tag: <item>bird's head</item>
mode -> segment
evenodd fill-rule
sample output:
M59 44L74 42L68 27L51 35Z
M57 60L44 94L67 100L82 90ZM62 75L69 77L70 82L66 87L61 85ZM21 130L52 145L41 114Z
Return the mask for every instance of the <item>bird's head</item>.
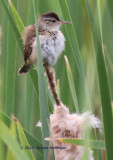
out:
M59 29L59 27L63 24L71 24L68 22L60 20L59 16L55 13L53 12L49 12L47 13L46 13L42 15L41 16L38 21L39 29L42 30L48 29L49 30L54 30Z

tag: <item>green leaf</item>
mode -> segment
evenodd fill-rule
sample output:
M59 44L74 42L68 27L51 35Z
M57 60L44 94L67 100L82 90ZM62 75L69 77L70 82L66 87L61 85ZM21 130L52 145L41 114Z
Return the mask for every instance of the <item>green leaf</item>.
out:
M72 96L75 108L77 113L79 113L79 109L77 97L74 84L73 78L70 66L69 62L66 56L65 57L66 64L67 70L67 72L69 84L71 91Z
M71 9L66 0L59 0L59 2L62 14L63 14L63 18L67 21L71 22L71 25L66 26L65 25L68 36L70 44L70 45L72 49L73 56L76 62L80 76L83 84L86 95L87 101L87 110L88 108L91 112L91 105L89 93L86 81L84 68L83 65L80 53L80 51L77 40L76 35L73 24L70 12Z
M15 37L14 39L13 34L10 26L8 24L8 36L7 43L8 47L7 45L8 48L6 58L6 96L5 103L6 101L5 108L6 114L10 116L14 113L14 104L15 96L14 98L15 89L15 85L16 69L16 46ZM12 45L13 43L13 47Z
M14 34L20 49L23 54L23 48L21 36L17 28L13 19L11 15L11 13L10 13L5 1L4 0L0 0L3 7L6 13L9 23Z
M87 143L88 147L96 149L105 149L105 142L103 141L94 140L90 140L87 142L86 140L82 139L60 139L60 142L65 143L73 144L82 146L86 146Z
M39 141L41 140L39 140L34 137L28 132L24 129L23 128L26 137L27 137L28 140L30 145L33 146L37 147L36 146L42 147L42 143ZM10 125L11 120L8 116L1 112L0 113L0 121L2 119L7 126L8 126L9 123ZM39 159L39 160L43 159L43 151L42 150L38 151L40 150L35 150L35 154L37 154L37 156Z
M11 116L12 113L13 115L14 111L14 100L15 96L14 98L15 88L15 84L16 68L16 44L14 36L13 38L13 33L10 26L9 25L8 23L8 27L7 29L8 33L6 34L8 34L7 41L7 53L5 59L6 57L6 80L5 89L6 93L5 102L5 110L7 114L7 115Z
M38 72L38 80L39 94L39 98L40 110L40 114L42 125L42 134L43 146L45 147L49 147L49 143L48 142L44 140L44 138L49 136L49 128L48 124L49 118L49 109L47 99L46 89L44 76L43 63L41 52L39 39L38 28L37 24L36 11L36 2L33 0L34 10L34 14L36 27L36 31L37 47L37 54L38 58L37 62ZM45 149L44 152L44 160L48 159L48 150Z
M10 126L12 134L16 139L16 125L14 121L12 119L11 122L11 128ZM17 159L14 157L13 151L12 153L8 147L7 153L7 157L6 160L12 160L10 159L15 160Z
M85 0L89 16L92 32L95 49L96 61L97 65L98 77L99 81L99 85L101 100L103 116L104 127L105 139L106 151L107 159L112 160L113 154L111 148L113 148L113 126L112 124L113 120L112 115L111 100L109 88L108 78L107 76L106 65L104 57L103 41L102 38L102 31L100 9L100 2L101 1L97 2L98 16L98 23L95 23L95 21L94 17L92 13L91 7L88 0ZM107 112L106 110L107 107Z
M25 148L25 147L29 147L30 146L26 137L24 133L23 129L18 120L17 121L17 127L20 140L21 144L21 146ZM34 160L34 157L31 149L27 149L26 151L25 149L26 153L31 160Z
M0 159L2 160L3 159L4 160L5 158L6 153L5 150L5 146L4 142L0 139Z
M12 0L8 0L12 11L14 17L17 25L20 32L21 34L23 32L24 28L24 27L23 23L16 10L12 2L10 1Z
M12 134L12 133L6 125L0 120L0 137L1 139L10 149L18 160L22 160L22 159L26 160L30 160L28 156L27 157L26 153L21 150L19 145L17 141Z

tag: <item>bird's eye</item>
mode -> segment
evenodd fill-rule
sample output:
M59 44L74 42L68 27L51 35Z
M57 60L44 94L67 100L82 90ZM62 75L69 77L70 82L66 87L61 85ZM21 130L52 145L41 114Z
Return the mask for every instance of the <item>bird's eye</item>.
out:
M51 20L53 23L57 21L55 20Z

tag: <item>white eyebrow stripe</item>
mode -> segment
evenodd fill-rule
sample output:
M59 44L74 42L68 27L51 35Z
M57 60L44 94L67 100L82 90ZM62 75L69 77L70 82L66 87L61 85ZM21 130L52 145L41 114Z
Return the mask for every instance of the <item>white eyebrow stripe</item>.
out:
M44 18L47 20L56 20L54 18L46 17Z

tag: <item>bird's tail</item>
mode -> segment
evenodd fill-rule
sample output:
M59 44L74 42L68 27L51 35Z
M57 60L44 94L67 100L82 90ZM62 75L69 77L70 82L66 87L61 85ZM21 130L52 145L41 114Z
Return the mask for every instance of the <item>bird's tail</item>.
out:
M27 73L30 69L32 65L30 64L25 64L19 69L18 73L20 74Z

